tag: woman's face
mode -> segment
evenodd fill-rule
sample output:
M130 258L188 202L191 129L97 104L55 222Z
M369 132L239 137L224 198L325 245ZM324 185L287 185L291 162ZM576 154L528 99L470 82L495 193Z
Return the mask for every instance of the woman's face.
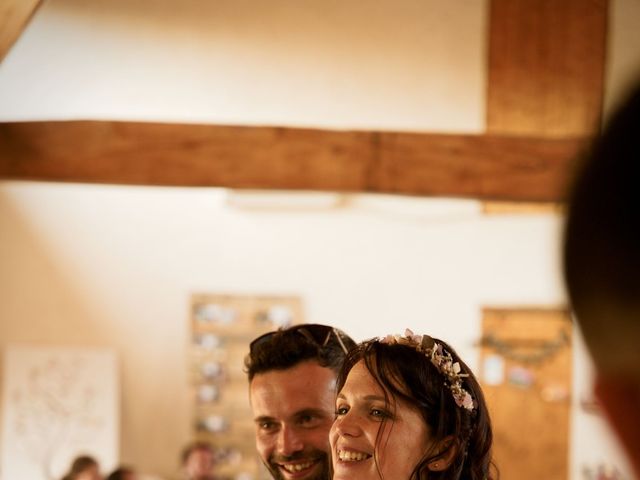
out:
M422 417L415 408L404 402L389 396L390 406L385 403L384 389L376 382L367 369L363 361L359 361L350 371L345 383L336 400L336 419L330 431L330 439L334 472L333 480L371 480L380 478L379 469L384 479L393 480L408 480L415 467L424 455L431 443L429 429Z

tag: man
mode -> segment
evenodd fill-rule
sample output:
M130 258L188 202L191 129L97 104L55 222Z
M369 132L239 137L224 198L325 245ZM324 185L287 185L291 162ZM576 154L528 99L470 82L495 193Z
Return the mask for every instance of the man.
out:
M640 479L640 197L640 84L616 112L590 152L576 182L569 204L564 250L564 270L569 296L588 348L593 358L596 370L595 393L630 459L636 474Z
M257 338L250 344L250 352L244 361L250 385L250 399L256 430L256 447L262 460L275 480L330 480L330 458L329 431L334 419L337 374L348 352L356 344L343 332L329 326L314 324L303 324L271 332Z
M212 471L214 464L214 452L213 448L209 443L201 441L197 441L188 445L183 449L181 457L185 480L213 480L214 477Z

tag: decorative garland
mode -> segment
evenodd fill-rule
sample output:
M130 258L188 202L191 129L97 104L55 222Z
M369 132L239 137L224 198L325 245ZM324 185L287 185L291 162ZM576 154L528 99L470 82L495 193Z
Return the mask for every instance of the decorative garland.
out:
M527 364L539 364L550 358L563 348L570 344L570 338L564 330L560 330L557 339L546 341L542 341L535 352L529 353L524 353L517 351L522 349L521 345L519 346L517 341L500 340L492 334L488 334L482 337L480 341L480 345L486 347L491 348L505 358Z

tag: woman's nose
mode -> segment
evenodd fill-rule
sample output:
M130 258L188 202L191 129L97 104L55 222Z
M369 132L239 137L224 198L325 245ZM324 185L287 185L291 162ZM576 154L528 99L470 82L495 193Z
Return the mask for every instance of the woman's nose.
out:
M356 414L351 412L347 412L347 413L337 417L334 423L334 429L339 435L344 436L358 436L361 432L361 424L358 420Z

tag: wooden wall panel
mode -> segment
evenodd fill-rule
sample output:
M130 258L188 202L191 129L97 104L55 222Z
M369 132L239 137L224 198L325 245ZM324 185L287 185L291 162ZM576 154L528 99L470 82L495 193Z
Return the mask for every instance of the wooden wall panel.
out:
M243 127L99 121L73 121L69 122L46 122L0 123L0 178L12 179L149 185L214 186L236 188L289 189L378 192L417 195L438 195L521 201L557 201L561 199L576 154L583 142L581 138L550 139L489 135L457 135L335 131L263 127Z
M487 112L487 131L492 133L543 136L581 136L593 133L599 124L602 107L608 0L490 0L489 60Z
M514 308L510 309L483 309L481 353L479 377L490 412L494 435L493 452L494 460L500 472L500 478L524 480L566 480L569 476L569 450L572 384L572 327L569 313L564 309L554 309Z

